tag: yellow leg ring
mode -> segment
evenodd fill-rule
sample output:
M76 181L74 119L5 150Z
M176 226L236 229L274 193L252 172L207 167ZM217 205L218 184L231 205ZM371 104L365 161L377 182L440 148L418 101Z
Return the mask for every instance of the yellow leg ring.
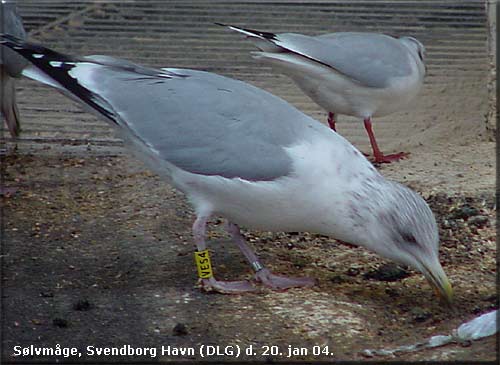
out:
M211 264L210 257L208 249L206 249L202 251L196 251L194 252L197 269L199 278L206 279L213 277L212 265Z

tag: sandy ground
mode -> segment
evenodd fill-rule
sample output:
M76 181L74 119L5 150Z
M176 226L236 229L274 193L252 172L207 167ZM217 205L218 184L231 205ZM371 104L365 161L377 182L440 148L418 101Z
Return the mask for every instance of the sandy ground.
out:
M85 356L86 346L118 346L194 348L198 359L200 345L240 346L244 349L253 344L259 351L248 359L286 359L288 346L308 349L308 355L292 355L292 359L363 360L363 349L390 348L423 340L432 335L448 333L462 322L497 306L496 288L495 203L493 189L493 143L476 141L470 154L471 146L448 146L431 150L413 149L411 158L398 164L381 166L381 171L421 192L436 213L442 241L441 260L455 288L456 300L452 309L441 306L422 276L414 272L390 282L368 278L370 273L387 262L363 249L343 245L330 238L303 233L297 234L247 232L246 236L265 262L276 272L293 275L308 275L317 279L318 285L311 289L296 289L281 293L264 290L258 293L235 296L202 293L197 287L192 255L194 248L191 236L192 212L182 196L117 148L115 155L102 154L97 147L71 146L72 153L62 158L55 148L45 151L18 149L5 156L7 183L18 187L18 192L2 199L5 219L3 247L4 356L11 357L15 345L78 347ZM221 278L249 278L251 273L242 256L224 234L220 219L211 226L209 246L213 253L216 275ZM496 358L494 337L481 341L398 355L399 360L491 360ZM313 346L329 347L329 355L312 355ZM266 351L266 346L278 346L282 357ZM158 355L160 360L177 360L184 357ZM186 331L173 331L179 324L185 325ZM231 356L216 356L209 359L227 359ZM484 157L478 165L476 154Z
M389 348L420 342L433 335L448 334L460 324L498 306L496 283L497 271L495 177L495 144L486 132L483 118L487 111L487 96L482 81L457 80L427 87L411 109L387 117L378 132L384 151L401 150L412 152L408 160L378 167L384 176L402 182L421 193L435 213L441 231L440 259L455 289L456 299L452 309L441 305L421 274L392 267L389 262L363 249L342 244L331 238L305 233L280 233L245 231L245 236L266 264L277 273L314 277L318 284L312 288L274 292L265 289L246 295L207 294L198 289L193 256L194 244L191 237L192 211L183 197L127 154L120 141L111 138L107 127L53 91L26 81L21 82L22 112L26 120L24 136L17 142L6 137L1 163L5 185L16 191L2 197L2 355L4 361L64 360L63 356L15 356L16 346L77 348L81 356L71 361L147 361L150 355L117 357L90 355L87 346L148 348L158 350L153 361L201 360L201 348L220 352L202 359L219 361L236 359L230 351L242 350L239 360L263 361L294 360L408 360L428 361L459 360L471 362L497 359L497 337L379 358L366 358L362 350ZM243 257L224 232L222 219L214 219L210 227L209 242L217 277L228 279L251 278L251 271ZM340 131L363 151L369 152L361 122L342 116L338 125ZM284 78L260 79L252 77L247 80L286 97L290 89ZM287 99L324 122L325 113L312 105L299 91ZM196 353L180 355L178 351L191 349ZM244 355L251 345L254 354Z

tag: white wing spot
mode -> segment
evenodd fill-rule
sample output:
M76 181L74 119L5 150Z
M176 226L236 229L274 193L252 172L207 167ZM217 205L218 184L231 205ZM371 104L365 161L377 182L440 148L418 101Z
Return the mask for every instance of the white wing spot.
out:
M41 54L33 54L32 56L37 59L43 58L45 55ZM19 49L21 48L19 47L18 47Z
M88 89L93 90L95 85L92 80L92 77L95 73L96 69L101 69L102 66L95 64L87 62L77 62L73 64L77 65L68 71L68 75L74 79Z
M61 67L63 63L64 62L58 61L52 61L48 63L53 67Z

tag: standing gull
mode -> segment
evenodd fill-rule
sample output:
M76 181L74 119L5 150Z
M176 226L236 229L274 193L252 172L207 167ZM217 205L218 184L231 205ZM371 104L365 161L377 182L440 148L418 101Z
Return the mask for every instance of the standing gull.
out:
M248 281L229 282L216 280L212 272L206 247L206 227L210 217L217 214L228 219L227 230L254 270L256 281L275 289L312 285L314 281L308 278L288 278L272 274L261 262L245 241L238 226L271 231L308 231L329 235L344 241L365 247L383 256L421 271L441 296L449 302L452 297L452 289L438 258L439 238L435 218L425 201L416 193L400 184L385 180L364 156L342 137L272 94L240 81L201 71L169 68L157 69L149 68L107 56L74 57L58 53L44 47L4 35L2 42L34 63L23 74L56 88L83 104L113 125L128 147L153 170L185 194L193 206L196 214L193 231L199 275L205 288L222 292L236 293L253 290L254 286Z
M372 128L372 117L387 115L401 109L414 99L422 86L425 73L424 56L425 50L423 45L414 37L397 37L383 34L354 32L342 32L313 36L291 33L276 34L215 23L246 35L262 52L253 52L254 58L267 62L294 80L304 93L329 113L328 122L331 128L336 131L335 114L344 114L362 118L372 146L375 162L388 163L403 158L408 154L403 152L384 156L378 146Z
M0 80L1 88L0 95L1 99L0 106L0 114L4 117L10 133L12 137L18 137L20 130L20 124L19 113L16 102L15 85L15 78L20 77L22 71L28 62L25 58L5 47L0 47ZM26 35L21 18L17 11L15 3L9 2L1 1L0 8L0 32L10 34L20 38L25 39Z

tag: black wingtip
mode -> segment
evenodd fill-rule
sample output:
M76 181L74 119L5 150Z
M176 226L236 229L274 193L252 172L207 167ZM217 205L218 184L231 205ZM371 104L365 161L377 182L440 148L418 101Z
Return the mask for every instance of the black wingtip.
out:
M256 33L262 37L268 40L272 40L273 41L277 39L276 36L276 34L268 32L263 32L247 29L244 30L250 31Z
M69 73L76 65L80 60L72 56L63 54L37 44L28 42L7 34L0 34L0 43L10 48L24 57L45 74L83 102L96 110L115 124L119 124L112 109L109 109L103 106L105 102L101 97L82 85L73 77ZM57 62L60 66L53 66L51 62Z
M9 42L16 46L22 46L24 42L24 40L20 38L18 38L10 34L6 33L0 33L0 44L6 44Z
M268 40L272 41L276 40L276 34L268 32L262 32L257 30L246 28L235 26L233 25L216 22L213 23L220 26L222 26L237 29L238 29L247 33L255 34L253 35L256 37L261 37Z
M29 42L6 33L0 33L0 43L10 48L37 66L39 66L39 62L37 62L37 58L33 56L36 54L44 55L45 58L52 60L63 61L65 62L74 61L72 57L55 51L45 47L39 44Z

